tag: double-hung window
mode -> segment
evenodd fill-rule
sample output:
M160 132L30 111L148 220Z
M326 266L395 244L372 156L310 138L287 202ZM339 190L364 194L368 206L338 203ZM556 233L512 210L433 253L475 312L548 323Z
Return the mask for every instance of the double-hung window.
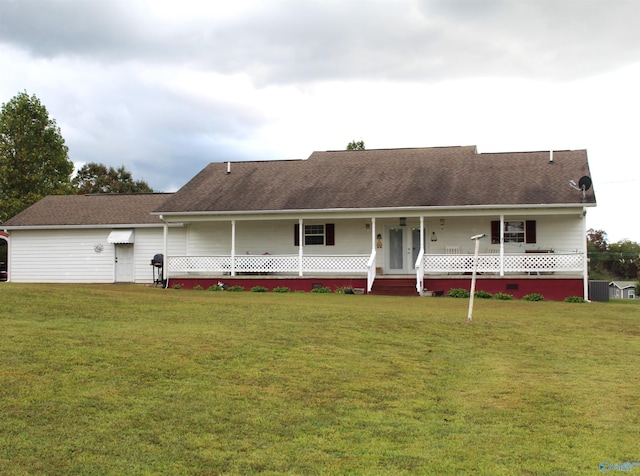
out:
M504 243L528 243L526 244L536 243L536 220L508 220L504 222L504 229L503 231ZM493 244L500 244L500 221L491 221L491 240Z
M504 243L525 243L525 221L504 221Z
M305 246L312 245L324 245L325 241L325 224L316 224L312 225L304 225L304 242Z

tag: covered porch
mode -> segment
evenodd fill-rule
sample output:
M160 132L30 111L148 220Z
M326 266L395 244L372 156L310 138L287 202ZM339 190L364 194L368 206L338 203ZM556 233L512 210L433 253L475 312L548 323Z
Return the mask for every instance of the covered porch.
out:
M586 255L584 249L557 249L556 244L571 246L571 241L584 225L582 217L574 218L568 234L557 231L567 227L567 220L542 214L515 222L505 215L476 215L471 216L451 215L443 218L423 215L409 216L350 217L331 220L305 217L294 220L288 217L277 220L247 220L233 219L225 221L182 223L186 230L184 252L166 253L170 248L169 222L165 227L165 261L164 276L165 280L242 279L261 279L265 281L288 279L360 280L367 292L371 292L376 280L413 277L416 294L429 289L429 279L458 277L468 280L475 267L480 275L495 278L539 279L544 276L586 281ZM487 233L476 261L469 236L479 231ZM534 217L539 224L537 233L524 229ZM531 235L536 233L535 243L526 243L526 231Z

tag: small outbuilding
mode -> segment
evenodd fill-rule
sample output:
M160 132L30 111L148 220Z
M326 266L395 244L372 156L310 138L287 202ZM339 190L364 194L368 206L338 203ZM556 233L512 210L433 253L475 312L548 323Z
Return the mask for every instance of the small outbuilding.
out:
M636 294L635 289L636 283L631 281L614 281L609 284L609 292L610 298L616 298L635 299Z

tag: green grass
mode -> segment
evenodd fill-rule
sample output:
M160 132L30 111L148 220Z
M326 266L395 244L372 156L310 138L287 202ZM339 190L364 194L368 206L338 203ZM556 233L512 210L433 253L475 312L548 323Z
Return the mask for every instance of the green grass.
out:
M640 400L637 393L640 374L640 302L584 303L476 300L473 323L466 322L468 300L444 298L416 298L300 293L218 293L125 286L20 285L5 282L0 287L0 474L373 474L598 475L601 460L615 464L640 461Z

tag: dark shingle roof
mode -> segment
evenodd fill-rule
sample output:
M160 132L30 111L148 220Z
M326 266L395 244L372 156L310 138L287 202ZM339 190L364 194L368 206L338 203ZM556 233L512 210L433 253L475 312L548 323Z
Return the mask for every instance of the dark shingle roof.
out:
M231 173L227 174L227 163L212 163L154 211L161 213L339 209L405 207L456 207L478 205L507 205L596 204L592 187L582 202L582 193L568 186L571 179L577 183L581 176L590 175L586 151L554 151L552 163L549 152L477 153L475 146L460 147L315 152L306 160L247 162L231 163Z
M25 226L72 226L95 225L129 225L136 224L145 225L162 223L157 216L150 213L172 194L150 193L148 194L103 194L87 195L47 196L35 204L8 220L0 226L4 227Z

